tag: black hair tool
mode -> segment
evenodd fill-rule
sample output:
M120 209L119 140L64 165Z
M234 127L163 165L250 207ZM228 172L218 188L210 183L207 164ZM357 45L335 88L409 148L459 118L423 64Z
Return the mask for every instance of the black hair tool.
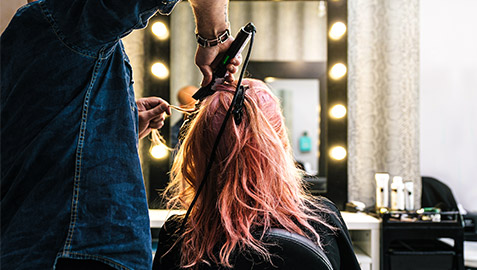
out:
M206 86L200 88L192 97L197 100L200 100L214 93L216 86L223 83L227 75L226 67L230 62L234 58L241 53L244 48L249 40L253 32L257 32L255 26L250 21L246 26L242 27L229 48L223 57L214 71L212 81Z
M200 100L214 93L216 86L224 81L226 74L226 65L243 50L248 40L250 40L250 45L242 67L233 98L212 148L211 154L208 160L206 169L202 179L194 197L185 215L180 228L180 234L182 238L187 221L192 209L196 202L206 182L212 167L220 140L225 130L226 123L232 114L236 125L239 125L242 121L242 116L243 104L245 96L245 92L248 88L248 86L242 86L241 83L251 55L251 50L253 45L256 28L252 23L249 23L242 28L228 50L214 73L213 81L208 85L198 90L193 96L194 99Z

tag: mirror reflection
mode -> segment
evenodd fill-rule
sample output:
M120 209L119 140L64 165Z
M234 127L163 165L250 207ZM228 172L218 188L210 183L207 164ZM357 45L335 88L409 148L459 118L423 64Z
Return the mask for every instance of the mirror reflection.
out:
M310 190L314 193L322 193L327 191L326 159L325 155L326 143L326 128L325 130L326 118L326 62L304 62L300 61L288 62L277 61L277 62L255 61L249 63L248 68L249 73L255 78L261 79L267 82L271 87L278 97L280 97L291 144L293 149L293 153L298 165L306 171L305 180L310 183Z
M316 90L319 89L319 81L316 79L268 79L267 83L271 85L273 91L279 98L281 103L286 125L289 132L289 137L292 147L295 159L299 165L307 174L314 175L318 174L318 159L319 155L318 151L319 139L319 92Z

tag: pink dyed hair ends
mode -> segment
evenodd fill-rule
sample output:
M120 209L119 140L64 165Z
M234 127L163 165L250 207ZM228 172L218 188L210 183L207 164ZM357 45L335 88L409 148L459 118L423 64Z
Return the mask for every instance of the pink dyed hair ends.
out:
M311 211L329 211L313 201L305 191L302 180L302 172L296 168L278 100L262 81L247 79L242 84L249 86L244 103L243 119L239 126L235 125L233 117L229 118L218 148L216 158L206 183L189 217L183 237L181 259L181 266L185 268L197 268L200 263L212 263L231 268L231 256L233 251L252 250L269 261L270 256L260 240L253 237L252 233L258 229L263 232L272 227L281 227L287 230L310 236L319 244L320 238L309 222L317 222L329 227L320 217ZM221 85L214 94L205 99L185 138L172 166L171 180L166 190L171 208L188 208L205 173L206 165L218 132L233 97L235 85ZM310 204L314 204L314 210L310 209Z

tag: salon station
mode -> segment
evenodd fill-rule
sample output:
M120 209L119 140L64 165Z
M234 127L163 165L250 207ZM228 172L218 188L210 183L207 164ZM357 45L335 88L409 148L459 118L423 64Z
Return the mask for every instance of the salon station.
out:
M477 269L477 212L475 176L477 172L477 106L477 67L476 0L415 0L241 1L232 0L229 5L230 31L234 36L250 21L256 26L256 36L245 76L265 81L279 99L296 163L304 172L303 180L312 196L324 196L337 205L349 231L356 255L362 270L455 269ZM170 16L153 16L146 28L134 32L123 39L133 70L136 97L157 96L174 104L182 104L179 90L189 86L199 87L202 75L194 63L196 44L194 17L188 1L181 1ZM157 249L157 239L160 229L170 215L185 213L180 210L168 210L162 194L169 181L171 165L176 153L177 131L174 127L184 115L173 111L159 132L165 140L158 144L147 138L139 142L141 163L146 187L153 244L153 250ZM7 4L2 3L2 32L12 13L20 4L13 4L10 12ZM241 52L244 57L248 47Z

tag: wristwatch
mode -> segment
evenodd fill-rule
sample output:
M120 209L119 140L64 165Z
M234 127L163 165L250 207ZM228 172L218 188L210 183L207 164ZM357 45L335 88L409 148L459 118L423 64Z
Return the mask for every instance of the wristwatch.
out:
M197 32L196 35L196 39L198 44L203 47L212 47L218 45L219 43L223 43L228 40L228 39L230 36L230 30L226 28L225 32L224 32L215 38L213 39L208 39L201 37Z

